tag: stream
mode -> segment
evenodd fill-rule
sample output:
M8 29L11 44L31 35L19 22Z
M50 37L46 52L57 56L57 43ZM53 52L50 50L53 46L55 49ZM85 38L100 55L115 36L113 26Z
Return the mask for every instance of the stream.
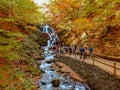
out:
M43 72L41 79L36 83L39 85L39 89L37 90L90 90L90 88L85 83L77 82L74 81L69 74L70 73L65 73L65 75L61 75L61 74L57 72L57 70L52 69L52 65L54 65L55 61L54 57L56 56L56 55L53 49L50 49L56 45L56 41L59 39L57 34L55 30L49 26L47 25L46 24L43 28L42 33L47 33L50 39L47 42L47 46L43 46L42 49L44 49L44 54L43 52L44 60L42 60L42 61L39 67L40 67L40 68L44 73Z

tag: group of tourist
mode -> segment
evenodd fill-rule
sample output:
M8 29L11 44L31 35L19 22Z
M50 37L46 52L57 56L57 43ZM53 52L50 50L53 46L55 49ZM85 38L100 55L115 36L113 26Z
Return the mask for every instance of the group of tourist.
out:
M80 59L83 58L85 58L89 56L90 57L91 56L93 51L93 47L91 45L88 47L85 46L84 48L81 44L80 51Z
M68 48L70 47L66 46L63 45L64 46L60 45L56 45L55 47L56 53L57 53L61 54L60 53L64 54L68 53Z
M76 51L76 47L77 49L76 45L70 46L63 46L65 45L61 46L62 45L57 45L55 46L56 52L57 53L67 54L65 53L74 54Z
M65 45L61 46L63 45L56 45L55 48L57 54L64 54L69 53L69 55L74 54L76 54L77 46L78 45L67 46L63 46ZM80 55L80 59L84 58L89 57L91 56L93 51L93 48L90 44L87 48L87 46L82 46L82 44L79 50ZM78 52L77 51L77 53L78 53Z

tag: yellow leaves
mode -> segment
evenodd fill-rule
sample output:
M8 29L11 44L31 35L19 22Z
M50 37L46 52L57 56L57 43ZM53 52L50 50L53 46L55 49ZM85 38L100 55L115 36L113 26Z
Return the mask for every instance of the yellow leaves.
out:
M68 9L71 5L71 1L73 0L60 0L57 5L60 9L61 8Z
M22 77L18 79L20 79L20 82L21 80L24 84L25 81Z
M84 18L80 18L75 20L74 19L73 24L84 23L88 22L88 19Z
M59 8L64 8L65 9L69 7L68 3L67 5L64 3L60 3L58 4L57 4Z
M66 28L66 24L63 22L62 22L58 24L57 25L56 27L63 30ZM60 30L59 29L59 31L60 31Z
M77 9L80 9L80 3L78 1L77 3L73 3L73 5L72 6Z
M73 8L80 9L80 2L77 2L73 0L59 0L57 3L57 7L61 10L68 10L72 11ZM70 10L70 8L71 8L71 9Z
M32 30L36 30L36 26L27 26L28 29Z
M77 30L82 30L87 28L92 27L92 23L88 20L90 19L84 18L80 18L78 19L77 19L72 22L74 26L73 27Z
M65 17L65 15L64 14L60 14L56 16L55 15L51 22L51 24L55 24L54 25L61 23L62 21Z

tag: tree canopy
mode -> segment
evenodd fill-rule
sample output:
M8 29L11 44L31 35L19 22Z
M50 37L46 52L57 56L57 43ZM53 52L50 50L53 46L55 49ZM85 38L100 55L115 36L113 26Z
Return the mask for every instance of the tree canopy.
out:
M50 4L48 5L47 6L49 10L49 15L48 17L50 18L51 24L57 28L58 30L58 32L62 33L62 39L64 36L67 40L67 37L72 38L74 39L76 36L80 38L83 33L85 32L88 36L91 35L91 32L102 32L106 32L108 26L110 26L111 27L116 25L119 24L120 17L120 4L119 0L52 0ZM102 26L102 30L100 30L101 28ZM71 35L70 37L68 36ZM104 33L100 33L102 34ZM103 35L99 35L101 36ZM63 33L64 32L66 33Z
M28 23L34 24L41 23L42 25L43 21L44 17L45 19L45 15L41 12L40 11L40 6L37 6L33 1L29 0L1 0L0 3L0 8L5 11L6 11L6 14L7 12L9 18L13 19L13 20L18 22L21 23L25 24Z

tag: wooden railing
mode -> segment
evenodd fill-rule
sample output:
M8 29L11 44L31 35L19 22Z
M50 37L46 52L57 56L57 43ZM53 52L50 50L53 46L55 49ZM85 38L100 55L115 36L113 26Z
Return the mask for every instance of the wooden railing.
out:
M120 58L107 56L104 55L92 54L92 57L100 58L99 57L107 60L119 62L120 64ZM76 55L79 55L81 53L77 52L76 51ZM90 56L89 55L91 54L86 53L86 55Z
M92 56L91 54L92 61L92 65L95 65L95 62L98 62L105 65L110 67L113 68L113 74L116 76L118 76L117 74L117 70L120 70L120 68L117 68L117 63L119 63L120 65L120 58L115 58L104 56L93 54ZM110 61L114 61L113 64L114 65L110 65L104 62L101 61L103 60L100 61L94 58L100 58L106 60L106 59ZM75 54L75 58L76 60L76 56L80 54L78 53ZM84 62L84 57L82 57L82 61ZM90 54L85 54L88 56L90 56ZM120 76L119 76L119 77L120 77Z
M114 75L118 75L116 73L117 70L120 70L120 68L115 67L118 65L114 62L113 65L110 65L98 60L96 60L93 56L92 61L93 59L93 65L95 65L95 62L98 62L105 65L110 67L113 68L114 71L113 72Z

